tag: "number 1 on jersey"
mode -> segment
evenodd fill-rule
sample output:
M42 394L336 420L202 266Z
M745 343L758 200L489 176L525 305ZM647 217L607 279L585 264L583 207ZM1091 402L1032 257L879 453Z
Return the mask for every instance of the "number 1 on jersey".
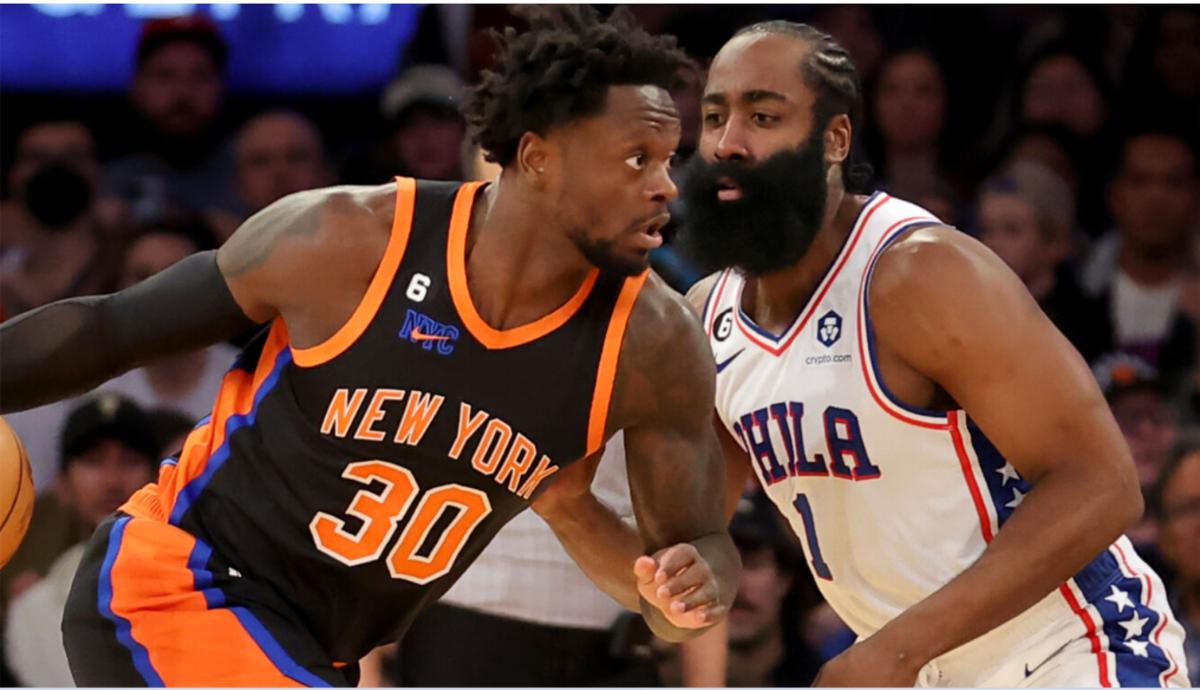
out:
M811 507L807 497L803 494L797 494L793 504L801 516L805 527L806 540L810 553L810 559L813 571L820 578L831 581L833 579L828 566L823 560L817 538Z

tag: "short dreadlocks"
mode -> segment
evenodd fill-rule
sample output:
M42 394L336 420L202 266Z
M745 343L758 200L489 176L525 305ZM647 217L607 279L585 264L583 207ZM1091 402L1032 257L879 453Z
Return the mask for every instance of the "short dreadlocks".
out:
M556 6L524 6L514 11L530 25L523 33L509 26L503 33L492 32L499 46L494 69L485 72L465 112L472 136L490 161L507 166L515 159L520 139L527 131L544 135L551 129L577 119L595 115L604 108L608 87L624 85L654 85L669 89L674 84L680 69L689 61L672 36L652 36L639 26L628 9L619 8L605 21L593 7L560 5Z

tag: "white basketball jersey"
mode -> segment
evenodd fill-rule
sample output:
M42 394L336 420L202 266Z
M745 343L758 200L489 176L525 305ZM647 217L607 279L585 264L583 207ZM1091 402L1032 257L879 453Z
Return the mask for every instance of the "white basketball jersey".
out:
M759 328L741 309L744 278L735 270L724 271L713 287L702 315L718 367L716 409L726 429L747 453L755 475L802 542L811 571L826 600L855 632L866 637L939 588L976 561L1030 487L961 410L941 412L911 408L892 397L880 379L873 352L873 335L866 297L875 261L891 242L913 228L941 223L927 210L882 193L875 193L861 211L843 247L796 321L779 337ZM1132 573L1148 572L1124 537L1083 572L1020 617L957 651L971 656L971 676L958 675L958 683L982 682L982 668L1003 661L1004 650L1035 643L1056 627L1067 638L1105 625L1104 612L1091 606L1119 576L1118 555Z

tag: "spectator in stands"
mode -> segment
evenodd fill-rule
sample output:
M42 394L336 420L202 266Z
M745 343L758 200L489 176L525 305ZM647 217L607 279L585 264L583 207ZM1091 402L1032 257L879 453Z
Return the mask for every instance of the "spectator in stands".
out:
M88 126L77 119L44 119L25 128L17 138L7 182L12 197L0 207L0 219L3 225L3 269L0 273L0 318L9 317L59 299L108 291L112 286L115 246L105 241L106 225L118 221L119 209L102 202L98 193L99 167L94 139Z
M881 33L874 13L875 8L868 5L836 4L817 5L810 24L828 33L849 52L861 79L865 82L872 80L885 54L886 45Z
M136 68L130 96L137 115L143 122L140 143L143 150L109 164L106 173L108 190L132 203L134 216L140 222L152 221L174 207L200 214L218 210L236 214L240 208L234 188L234 159L230 147L222 141L217 125L224 94L224 77L227 47L215 24L202 14L187 17L152 20L144 26L136 51Z
M464 168L466 129L459 107L465 94L465 85L450 69L437 65L416 65L405 70L385 88L381 101L381 112L384 122L383 134L370 150L350 157L344 166L341 176L343 182L355 184L381 184L399 175L435 180L461 180L466 172Z
M1200 122L1200 9L1193 5L1155 6L1135 39L1125 74L1126 102L1143 109L1148 102L1161 111L1176 114L1182 122Z
M1015 84L1008 97L1009 107L1000 109L1007 131L1019 130L1032 125L1059 125L1070 131L1079 142L1077 163L1079 172L1077 197L1080 224L1094 234L1104 229L1104 175L1107 170L1113 89L1094 49L1086 49L1067 39L1057 38L1044 42L1017 67Z
M1200 438L1194 430L1177 445L1158 478L1149 507L1156 515L1158 522L1158 544L1161 554L1174 576L1168 583L1172 609L1186 632L1185 645L1191 685L1195 687L1200 686Z
M982 185L978 205L978 220L981 239L1016 272L1047 315L1089 362L1111 350L1111 338L1104 326L1104 316L1097 301L1085 295L1078 285L1068 264L1075 213L1073 196L1065 183L1045 166L1031 162L1019 162L989 178Z
M242 210L238 215L214 211L209 217L219 243L223 243L246 218L286 195L303 190L326 186L335 182L328 164L320 131L307 117L295 111L276 110L263 113L251 119L242 126L235 140L237 189Z
M64 507L73 527L70 540L26 539L21 549L25 557L18 561L16 556L5 569L5 575L22 582L6 610L5 662L23 684L39 686L73 686L62 642L60 624L66 600L86 539L97 525L154 476L159 449L147 416L138 405L113 394L104 394L78 407L68 418L61 434L61 467L55 492L60 506ZM45 530L37 530L38 536L45 537ZM43 517L35 512L35 524ZM31 526L30 538L36 530Z
M288 194L331 184L332 180L326 165L325 153L320 132L309 119L294 111L271 111L253 118L243 126L238 136L236 144L239 195L249 213L254 213Z
M1066 184L1076 207L1080 204L1081 178L1079 167L1080 153L1080 140L1071 130L1060 124L1027 124L1014 133L1001 149L998 163L992 169L1002 169L1019 162L1032 162L1048 168ZM1078 224L1078 217L1072 220L1073 226Z
M1108 86L1102 70L1080 52L1058 44L1045 47L1030 63L1020 94L1020 121L1027 123L1058 123L1066 126L1084 140L1091 140L1104 132L1108 119Z
M750 687L802 687L810 685L821 665L815 653L797 636L799 631L785 629L784 605L798 567L803 567L786 541L787 536L780 528L774 508L763 492L756 488L741 500L730 526L730 532L741 556L743 568L736 597L729 616L729 655L726 681L729 686Z
M871 93L870 108L871 120L867 143L878 180L878 186L900 197L916 199L920 192L934 189L949 179L944 142L948 107L947 85L941 69L930 53L919 49L909 49L889 55L882 63Z
M1165 383L1151 366L1133 356L1118 354L1104 357L1092 369L1131 452L1143 493L1148 496L1166 461L1171 448L1178 438L1180 431L1177 412L1171 403ZM1152 554L1146 553L1143 547L1154 543L1155 525L1153 513L1147 510L1141 524L1128 534L1144 557L1156 567L1157 558Z
M1189 266L1191 245L1200 212L1200 179L1195 150L1185 137L1168 131L1147 129L1126 136L1121 149L1120 167L1110 189L1109 204L1117 228L1097 244L1082 275L1085 290L1103 297L1112 326L1112 335L1118 348L1138 355L1169 380L1176 380L1193 365L1195 333L1180 309L1180 295Z

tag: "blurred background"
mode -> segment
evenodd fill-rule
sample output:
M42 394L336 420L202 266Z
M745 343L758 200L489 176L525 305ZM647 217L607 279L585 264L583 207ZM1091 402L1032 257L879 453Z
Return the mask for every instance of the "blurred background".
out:
M695 148L704 66L737 28L755 21L780 18L808 22L832 34L852 53L865 87L864 125L856 134L856 157L874 169L871 186L915 202L985 242L1006 261L1091 366L1133 451L1150 508L1131 538L1169 582L1175 612L1188 628L1193 684L1200 680L1200 443L1191 428L1200 421L1197 325L1200 321L1200 11L1194 6L872 6L840 5L637 5L632 10L650 31L674 34L698 64L675 94L684 124L683 159ZM247 216L292 191L333 184L377 184L401 174L434 180L490 176L467 140L458 105L493 55L488 30L515 22L505 5L34 4L0 6L0 320L64 297L108 292L138 282L193 252L218 247ZM70 685L55 632L82 538L170 455L196 420L206 414L236 345L231 343L156 364L106 383L97 394L12 416L31 456L40 497L26 545L0 576L0 599L7 625L2 685ZM731 626L726 682L737 685L806 685L820 664L854 639L821 602L790 532L751 490L733 528L747 566ZM556 684L678 684L689 677L676 648L655 643L619 612L604 610L586 624L600 635L573 652L604 662L548 679ZM680 291L705 274L669 244L653 256L656 268ZM405 683L404 652L391 649L367 669L366 682ZM560 626L564 623L516 613L526 624Z

